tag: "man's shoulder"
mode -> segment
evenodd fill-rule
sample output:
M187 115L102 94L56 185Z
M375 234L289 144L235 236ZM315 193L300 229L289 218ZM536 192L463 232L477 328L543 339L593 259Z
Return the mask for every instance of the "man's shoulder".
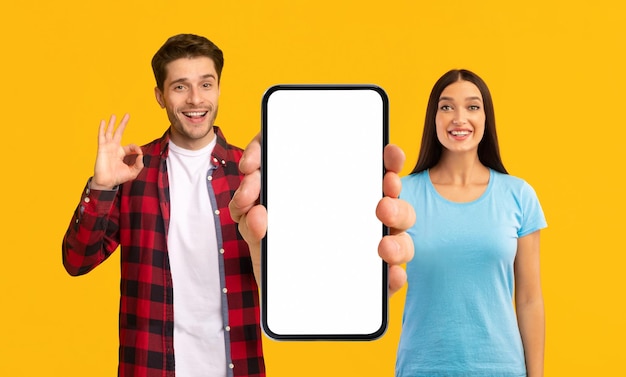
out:
M169 134L167 130L163 135L155 139L150 142L143 145L141 147L144 152L144 153L152 151L160 151L165 143L169 140Z
M217 139L215 152L218 154L226 152L229 155L233 157L238 161L243 153L243 149L239 147L229 143L223 133L220 127L214 125L215 134Z

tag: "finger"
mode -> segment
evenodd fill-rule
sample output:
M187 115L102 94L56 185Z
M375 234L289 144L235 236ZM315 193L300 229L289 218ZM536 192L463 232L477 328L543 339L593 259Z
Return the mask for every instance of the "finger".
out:
M404 164L405 159L405 155L402 149L396 145L392 144L388 144L384 150L384 163L386 171L391 171L397 173L401 171Z
M401 192L401 187L402 187L400 178L397 173L391 171L387 171L384 176L383 181L383 191L384 195L394 198L398 198Z
M261 152L261 135L259 132L252 140L248 145L244 151L241 159L240 160L239 167L240 171L244 174L249 174L256 170L260 170Z
M242 215L239 225L239 231L248 245L252 262L254 275L258 285L260 283L261 271L260 242L266 233L267 225L267 213L264 207L260 205L256 205L250 209L248 213Z
M267 213L265 207L261 205L257 205L252 207L245 216L244 223L247 228L247 239L246 239L248 243L259 243L266 233L267 227Z
M98 132L98 142L100 143L104 142L105 138L106 121L101 119Z
M135 144L129 144L127 145L122 147L122 148L124 152L125 156L132 155L136 155L143 154L142 148Z
M134 163L130 168L132 172L133 179L135 179L141 172L144 166L143 161L142 155L137 155L137 156Z
M414 253L414 248L412 240L408 234L403 232L397 235L385 236L379 245L379 254L383 260L389 264L389 273L388 277L389 291L390 295L392 295L404 286L407 280L406 271L400 266L412 260Z
M134 160L132 160L132 164L130 167L137 175L142 170L144 166L143 161L143 150L138 146L134 144L130 144L123 147L123 149L125 156L135 156Z
M125 129L130 116L127 112L123 117L116 129L115 128L114 139L117 141L121 141L123 133Z
M137 172L137 174L143 169L144 165L143 158L143 154L140 148L140 152L137 155L137 157L133 167Z
M265 235L267 227L267 213L265 207L257 205L250 209L247 213L241 215L238 228L245 241L251 246L255 245L257 246Z
M252 173L245 176L242 181L239 187L234 194L229 205L231 216L235 222L240 222L240 218L254 206L258 201L260 193L260 171L257 170Z
M416 217L413 207L407 202L401 199L387 197L383 197L379 202L376 209L376 215L381 222L392 229L394 233L408 229L415 223Z
M408 262L414 257L414 245L410 236L405 231L396 235L390 235L383 237L378 247L378 254L384 261L390 265L400 265Z
M394 265L390 266L389 265L388 276L389 292L389 296L391 296L402 288L406 284L407 280L407 275L405 270L401 266Z
M115 114L112 114L109 120L108 126L106 129L105 135L107 140L110 140L113 136L113 132L115 128L116 118Z

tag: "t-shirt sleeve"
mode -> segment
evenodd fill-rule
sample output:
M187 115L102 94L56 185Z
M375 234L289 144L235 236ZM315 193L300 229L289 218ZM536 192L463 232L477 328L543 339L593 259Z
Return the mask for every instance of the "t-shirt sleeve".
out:
M522 237L548 226L541 206L535 191L528 183L524 182L521 188L520 195L520 204L522 207L522 221L521 226L518 232L518 237Z

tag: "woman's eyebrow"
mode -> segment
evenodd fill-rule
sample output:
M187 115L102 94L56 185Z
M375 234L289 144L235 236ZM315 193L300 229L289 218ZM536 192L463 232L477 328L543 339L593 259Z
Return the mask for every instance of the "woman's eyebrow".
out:
M478 96L471 96L473 97L468 97L464 100L469 101L471 101L475 100L482 101L482 98ZM439 98L439 101L453 101L453 98L444 96Z

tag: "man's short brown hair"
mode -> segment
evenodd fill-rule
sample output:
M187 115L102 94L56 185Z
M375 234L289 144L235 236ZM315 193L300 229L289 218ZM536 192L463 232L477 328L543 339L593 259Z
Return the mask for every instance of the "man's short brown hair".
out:
M162 91L167 74L166 66L171 62L178 59L183 58L208 57L214 62L215 68L218 75L217 79L219 84L224 63L223 52L212 42L204 37L192 34L179 34L169 38L161 48L154 55L152 61L152 66L157 86Z

